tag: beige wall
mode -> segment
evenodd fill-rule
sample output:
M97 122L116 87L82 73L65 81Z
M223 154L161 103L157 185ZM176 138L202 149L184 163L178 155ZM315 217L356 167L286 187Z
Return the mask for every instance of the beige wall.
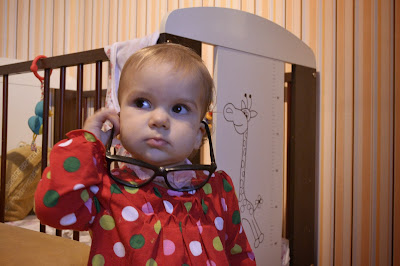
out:
M395 266L400 264L400 234L399 230L400 174L399 163L400 159L400 92L399 42L400 6L397 0L211 0L149 0L145 1L111 0L0 0L0 57L5 57L30 60L39 54L51 56L97 48L116 42L144 36L156 30L163 15L172 9L196 6L215 6L239 9L267 18L291 31L313 49L317 59L320 109L319 116L319 190L318 265L391 265L393 256ZM91 87L91 80L85 80L85 87Z

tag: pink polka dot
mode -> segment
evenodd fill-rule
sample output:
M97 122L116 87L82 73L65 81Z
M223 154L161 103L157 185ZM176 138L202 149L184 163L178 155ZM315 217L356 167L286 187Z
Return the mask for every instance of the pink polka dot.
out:
M224 198L221 198L221 202L222 208L226 213L227 210L227 206Z
M154 214L154 211L151 204L149 202L145 203L142 207L142 211L145 213L143 214L150 215Z
M170 240L165 240L164 239L163 244L164 255L169 256L167 255L172 255L175 251L175 244Z
M211 260L207 260L206 265L209 266L216 266L216 263L215 262Z
M196 223L198 227L199 233L202 234L203 230L203 228L199 219Z
M248 252L247 254L250 259L254 261L255 260L255 256L253 252Z

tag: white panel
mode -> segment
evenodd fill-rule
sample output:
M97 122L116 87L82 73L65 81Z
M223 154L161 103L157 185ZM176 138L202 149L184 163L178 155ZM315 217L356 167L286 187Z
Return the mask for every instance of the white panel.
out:
M315 68L316 64L314 53L306 44L294 35L280 26L268 20L256 15L238 10L225 8L209 7L194 7L175 10L166 15L161 23L160 28L161 33L168 33L215 45L234 49L267 57L281 61L305 66Z
M217 91L217 109L214 115L215 122L214 131L215 146L218 169L224 170L232 177L241 208L242 223L256 257L257 265L280 265L281 255L282 213L283 144L284 102L284 63L264 57L217 46L216 51L215 79Z

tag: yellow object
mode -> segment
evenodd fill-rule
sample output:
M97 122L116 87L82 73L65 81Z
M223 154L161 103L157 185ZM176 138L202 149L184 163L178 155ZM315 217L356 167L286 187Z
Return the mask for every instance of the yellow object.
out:
M39 146L36 151L32 151L30 145L25 145L7 152L6 184L5 221L14 221L24 219L29 213L32 210L34 201L34 194L38 183L41 177L41 162L42 150Z

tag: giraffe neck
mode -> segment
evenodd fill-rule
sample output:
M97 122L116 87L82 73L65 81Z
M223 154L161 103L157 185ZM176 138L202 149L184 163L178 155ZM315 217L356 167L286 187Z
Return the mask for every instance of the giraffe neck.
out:
M241 162L240 173L240 180L239 197L239 201L241 201L244 197L245 199L245 192L244 194L245 188L244 190L245 184L245 177L246 161L247 143L248 136L248 132L247 130L243 133L242 152Z

